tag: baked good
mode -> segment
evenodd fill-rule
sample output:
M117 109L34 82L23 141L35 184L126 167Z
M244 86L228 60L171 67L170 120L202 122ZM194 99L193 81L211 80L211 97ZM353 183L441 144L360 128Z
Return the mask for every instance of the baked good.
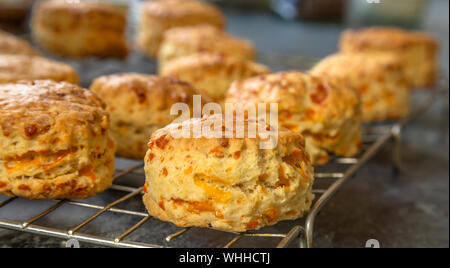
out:
M32 80L47 79L57 81L63 81L75 84L78 84L78 76L75 70L71 66L41 57L24 55L0 55L0 83L13 83L22 80Z
M171 123L178 116L170 115L171 106L176 103L182 102L188 104L192 111L193 96L197 92L188 84L172 78L165 78L149 75L129 73L98 77L93 83L90 89L101 97L107 103L107 110L111 116L111 134L117 145L117 155L122 157L131 158L142 160L146 154L148 140L154 131Z
M120 8L105 2L100 2L81 0L74 1L66 0L48 0L38 4L34 7L31 25L32 34L35 42L48 51L64 57L72 57L76 58L91 57L108 57L123 58L127 56L128 52L126 41L126 19L125 12Z
M29 43L22 39L15 36L4 31L0 30L0 55L3 54L14 54L35 55L39 55L39 53L35 50L32 47Z
M146 180L143 199L150 215L165 221L169 221L179 226L199 226L239 232L274 224L282 220L301 218L309 209L314 197L312 193L313 169L305 149L304 141L301 134L284 129L275 130L278 145L270 149L260 149L260 138L251 138L247 135L242 138L236 138L236 129L231 138L223 138L224 132L216 138L194 137L177 138L177 131L181 128L181 124L172 124L153 133L148 145L149 149L145 158L145 166ZM211 120L219 120L218 128L223 121L219 114L198 119L192 119L182 123L193 128L209 126ZM255 125L257 121L245 120L245 128Z
M363 121L377 121L402 117L409 113L411 96L410 90L404 78L404 74L401 60L395 55L391 53L376 52L374 53L342 53L330 56L324 59L315 66L310 72L314 75L321 76L333 79L338 79L352 87L358 90L361 96Z
M206 52L219 53L225 56L230 56L246 60L254 60L255 54L255 49L253 44L249 41L232 36L216 28L209 25L198 25L196 26L191 26L175 28L169 30L165 33L158 56L158 61L159 67L163 67L169 61L191 54L202 52Z
M4 20L8 22L22 23L25 20L32 5L35 0L0 0L0 21Z
M14 84L0 84L0 194L36 199L86 198L103 191L112 184L114 172L114 143L109 137L109 120L108 115L104 109L104 104L96 95L91 92L69 83L46 80L39 80L31 82L22 82Z
M342 52L372 52L376 51L389 52L393 53L399 56L402 60L407 81L411 87L425 87L434 85L436 81L438 69L438 61L437 57L438 51L438 45L435 39L429 34L422 32L409 32L398 28L386 27L375 27L359 30L350 30L343 33L341 37L340 48Z
M214 101L219 102L223 101L232 82L243 79L271 72L268 67L250 61L232 57L225 57L220 54L198 53L176 59L163 66L160 70L160 75L173 77L189 83L203 95L210 97Z
M154 58L156 57L165 31L171 28L192 25L207 24L222 29L225 27L225 19L220 10L213 5L202 1L192 0L159 0L157 1L148 1L143 3L141 7L140 16L138 24L137 37L136 41L139 49L148 56Z
M345 85L296 71L291 71L259 76L239 81L233 83L228 92L226 103L248 104L273 103L278 103L278 124L293 131L302 133L306 140L306 146L314 164L323 164L328 162L330 153L347 157L356 155L361 150L361 114L359 97L356 91Z

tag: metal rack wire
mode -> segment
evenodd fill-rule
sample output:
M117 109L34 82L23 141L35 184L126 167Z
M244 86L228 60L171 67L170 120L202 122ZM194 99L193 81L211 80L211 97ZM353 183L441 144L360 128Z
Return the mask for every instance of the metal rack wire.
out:
M183 228L175 231L166 236L164 240L156 243L144 239L129 239L132 234L143 228L152 229L154 224L165 224L149 216L144 208L138 209L126 207L130 200L142 198L142 187L134 187L124 184L116 184L100 195L113 196L112 191L119 192L122 196L103 206L87 200L56 200L48 207L24 220L0 218L0 228L54 237L67 240L72 239L101 246L135 248L147 248L170 247L173 240L182 239L194 228ZM363 135L364 149L360 156L355 158L333 158L325 168L318 167L315 174L316 182L313 191L316 197L310 212L301 222L295 220L288 228L284 228L282 232L262 231L242 233L219 232L227 235L227 241L219 246L226 248L234 246L242 239L277 239L276 247L281 248L290 246L298 239L298 247L313 247L314 224L317 215L327 202L340 188L347 181L386 144L392 141L394 142L393 153L394 166L400 166L400 146L402 129L430 106L438 95L448 90L448 79L442 78L436 88L429 90L426 99L407 117L394 123L366 126ZM127 215L140 218L137 222L113 237L102 234L92 234L82 231L83 228L97 220L108 211L120 215ZM42 219L59 211L64 204L97 211L91 216L80 218L78 223L69 228L47 226L39 223ZM289 56L284 58L279 55L267 55L259 55L263 62L272 66L282 63L283 69L310 66L315 62L313 60ZM133 162L126 167L117 169L115 179L116 180L132 175L140 177L144 181L143 162ZM6 209L21 198L12 197L0 202L0 212ZM108 222L114 229L121 230L122 227L113 222ZM166 222L168 230L173 226ZM127 208L118 208L123 205Z

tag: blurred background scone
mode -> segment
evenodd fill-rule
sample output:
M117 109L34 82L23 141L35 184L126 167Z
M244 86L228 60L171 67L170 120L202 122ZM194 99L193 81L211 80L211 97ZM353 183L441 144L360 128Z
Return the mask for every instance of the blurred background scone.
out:
M0 85L0 193L13 196L19 196L31 199L45 199L86 198L107 189L112 183L114 172L114 143L109 136L109 120L108 115L104 109L104 103L93 93L75 85L63 82L59 83L47 80Z
M391 53L375 52L373 53L342 53L330 56L324 59L315 66L311 71L312 74L329 78L343 80L341 81L358 90L361 96L363 119L365 121L375 121L398 118L407 115L410 110L411 91L405 80L402 64L398 57Z
M166 32L158 55L158 61L159 67L163 67L167 62L187 55L202 52L210 52L219 53L225 56L231 56L246 60L254 60L255 54L255 49L253 44L246 40L234 37L220 30L209 25L200 25L196 26L182 27L172 29Z
M5 54L12 54L35 55L39 55L39 53L34 49L32 47L29 43L22 39L6 32L0 29L0 55Z
M172 78L165 78L149 75L129 73L131 74L119 74L100 77L93 82L90 89L101 97L107 103L107 110L111 116L111 134L117 145L117 156L142 160L147 150L147 144L150 137L153 132L171 123L177 116L170 115L170 110L172 105L179 102L188 104L192 111L192 106L193 96L197 92L188 84Z
M329 153L347 157L356 155L361 150L361 113L359 96L356 91L344 85L295 71L263 75L235 82L234 82L228 92L226 103L250 104L267 103L278 103L278 118L280 126L303 134L306 140L306 146L314 164L325 164L329 159Z
M69 57L80 58L93 56L94 57L108 57L123 58L127 56L128 52L126 41L126 15L124 11L115 5L103 2L99 2L83 0L78 1L62 0L49 0L41 2L34 7L31 28L35 42L48 51L64 57Z
M232 57L227 57L219 54L201 53L197 53L174 60L163 66L159 73L164 76L174 77L189 83L203 95L210 97L214 101L219 102L223 102L230 85L235 81L263 74L266 74L270 72L269 68L263 65L250 61Z
M424 87L433 86L436 81L438 69L438 45L435 39L429 34L422 32L409 32L398 28L382 27L374 27L355 31L347 31L342 34L340 42L340 48L342 52L390 52L395 54L400 57L403 63L407 81L411 87Z
M0 83L13 83L22 80L31 80L48 79L60 82L61 81L77 84L78 82L78 76L75 70L69 65L44 58L35 56L19 55L0 55Z
M144 189L144 202L150 214L162 220L169 221L179 226L199 226L241 232L274 224L282 220L295 219L304 215L309 209L314 196L312 192L313 170L309 157L305 152L305 145L301 134L284 129L278 130L278 146L272 149L260 149L260 138L254 138L218 138L174 138L173 133L180 129L181 124L173 124L154 133L149 144L149 149L145 159L146 183ZM192 119L184 123L194 128L209 125L208 120L218 120L223 123L221 116L216 115L197 119ZM245 120L245 129L255 123Z
M139 50L152 58L156 57L165 31L171 28L177 27L203 24L207 24L220 29L225 28L225 17L218 8L206 2L194 0L155 0L142 3L138 25L137 40L136 40Z

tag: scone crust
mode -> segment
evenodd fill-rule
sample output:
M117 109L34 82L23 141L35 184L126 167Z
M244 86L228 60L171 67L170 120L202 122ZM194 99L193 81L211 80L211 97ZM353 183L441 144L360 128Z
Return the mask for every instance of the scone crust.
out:
M148 1L142 4L138 27L137 42L139 49L148 56L153 58L157 56L160 45L165 31L171 28L185 26L207 24L222 30L225 26L225 18L221 11L213 5L202 1L192 0L162 0L160 1Z
M255 49L253 44L249 41L240 38L234 37L221 30L209 25L198 25L194 26L190 26L174 28L165 32L163 40L158 56L158 62L161 67L172 60L191 54L202 52L218 53L225 56L229 56L246 60L254 60L255 56Z
M338 155L348 157L358 154L361 148L361 110L359 96L355 90L343 84L295 71L289 71L259 76L239 81L233 83L227 94L226 103L254 104L263 103L277 103L279 125L293 131L303 133L306 140L307 148L314 164L325 164L329 158L329 152Z
M35 56L40 54L29 44L29 43L22 39L6 32L0 30L0 55L3 54L14 54L31 55Z
M239 232L274 224L282 220L301 218L309 209L314 197L312 193L313 170L309 157L305 152L304 141L301 135L287 130L279 129L278 145L275 149L263 150L259 148L259 138L240 138L174 138L171 133L179 128L180 124L173 124L154 133L150 140L149 147L145 160L146 181L143 200L150 214L163 220L171 222L179 226L199 226ZM184 122L194 127L203 126L210 116ZM254 124L247 120L245 124Z
M78 76L75 70L69 65L44 58L36 56L20 55L0 55L0 84L5 83L13 83L22 80L47 80L47 79L59 82L67 82L77 84L78 82Z
M63 82L58 83L50 80L40 80L38 81L0 85L0 175L0 193L12 196L19 196L31 199L45 199L86 198L103 191L112 184L114 172L114 157L115 147L114 143L109 137L109 119L103 102L93 93L75 85Z
M310 72L315 75L327 77L333 79L338 79L352 87L358 90L361 96L362 106L363 120L368 122L394 119L405 116L409 113L411 94L404 77L403 67L401 61L395 54L380 52L374 52L370 53L341 53L329 56L317 64Z
M128 48L126 42L126 19L125 12L119 8L111 4L85 1L49 0L36 5L33 12L31 27L34 40L41 46L48 51L64 57L84 58L85 57L108 57L123 58L128 55Z
M340 48L341 52L390 52L394 53L402 59L407 80L411 87L424 87L433 86L436 81L438 69L438 60L437 58L439 46L435 38L427 33L414 31L406 31L398 28L390 27L373 27L360 30L350 30L346 31L341 35Z
M227 92L233 81L249 78L255 76L269 73L270 69L264 65L255 63L254 62L237 58L224 56L220 54L202 53L193 54L173 60L161 68L160 74L164 76L174 77L181 80L189 83L203 95L207 96L217 102L223 102Z
M196 90L186 83L173 78L133 73L127 73L99 77L93 83L90 89L101 97L107 103L107 110L111 116L111 134L117 145L117 155L122 157L138 159L142 160L146 154L148 140L152 133L158 129L170 124L177 117L170 114L171 106L176 103L186 103L191 109L194 95L198 94Z

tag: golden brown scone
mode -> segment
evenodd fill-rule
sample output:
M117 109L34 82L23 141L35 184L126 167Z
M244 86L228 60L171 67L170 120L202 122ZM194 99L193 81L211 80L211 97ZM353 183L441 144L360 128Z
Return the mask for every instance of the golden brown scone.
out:
M111 116L111 134L117 145L117 155L123 157L143 160L147 149L147 145L149 138L154 131L171 123L177 116L170 115L170 110L172 105L179 102L188 104L192 111L192 107L193 95L197 94L195 90L188 84L172 78L166 78L149 75L129 73L131 74L120 74L100 77L93 82L90 89L99 95L107 103L107 110Z
M295 219L305 215L312 203L313 168L307 153L302 135L285 129L278 129L278 145L272 149L260 149L260 138L250 138L246 134L244 138L174 138L174 134L182 124L172 124L154 133L150 140L149 149L145 158L145 166L146 180L143 200L150 214L162 220L172 222L179 226L194 226L207 227L238 232L255 229L274 224L282 220ZM217 115L196 119L183 122L194 128L210 125L206 120L217 120ZM245 123L246 128L257 123L248 119ZM218 122L223 122L220 116ZM232 136L236 137L236 130Z
M147 1L142 4L140 16L138 24L137 39L136 41L139 49L148 56L152 58L156 58L163 36L164 32L171 28L185 26L204 24L210 25L222 30L225 26L225 18L221 11L213 5L207 3L202 1L192 0L159 0L157 1Z
M114 172L114 143L109 137L109 119L103 103L95 94L72 84L47 80L0 85L0 193L12 196L19 196L31 199L87 198L105 190L112 184Z
M217 102L223 102L230 85L235 81L263 74L266 74L270 72L269 68L263 65L250 61L232 57L225 57L219 54L202 53L198 53L176 59L163 66L160 72L161 75L176 78L189 83L203 95L207 96Z
M390 52L395 54L400 57L403 63L407 81L411 87L425 87L434 85L436 81L438 69L438 61L437 57L438 51L438 45L435 39L430 35L423 32L409 32L398 28L384 27L374 27L355 31L351 30L343 33L341 37L340 48L342 52Z
M174 28L166 32L158 55L158 61L159 67L163 67L167 63L178 58L188 55L203 52L219 53L225 56L230 56L246 60L254 60L255 54L255 49L253 44L249 41L234 37L216 28L209 25L196 25L198 26L193 26Z
M228 92L226 103L252 104L265 103L278 103L278 112L279 126L287 128L293 131L302 133L306 139L307 149L310 154L314 164L325 164L329 158L329 153L347 157L356 155L361 150L361 113L359 96L355 90L343 85L296 71L291 71L259 76L241 81L234 82Z
M35 56L19 55L0 55L0 83L13 83L22 80L35 80L46 79L53 80L58 82L63 81L75 84L78 84L78 76L75 70L69 65L44 58Z
M33 12L31 27L34 40L41 46L48 51L64 57L69 57L80 58L93 56L94 57L108 57L123 58L127 56L128 52L125 33L126 29L126 17L123 10L111 4L85 1L53 0L48 0L36 5Z
M359 91L361 96L363 119L365 121L377 121L402 117L408 114L410 110L410 103L411 95L410 90L404 78L403 67L399 58L395 55L391 53L376 52L374 53L342 53L330 56L318 63L310 72L314 75L326 77L333 79L338 79Z
M39 55L39 53L35 50L32 47L29 43L24 40L6 32L0 30L0 55L3 54L13 54L34 55Z

